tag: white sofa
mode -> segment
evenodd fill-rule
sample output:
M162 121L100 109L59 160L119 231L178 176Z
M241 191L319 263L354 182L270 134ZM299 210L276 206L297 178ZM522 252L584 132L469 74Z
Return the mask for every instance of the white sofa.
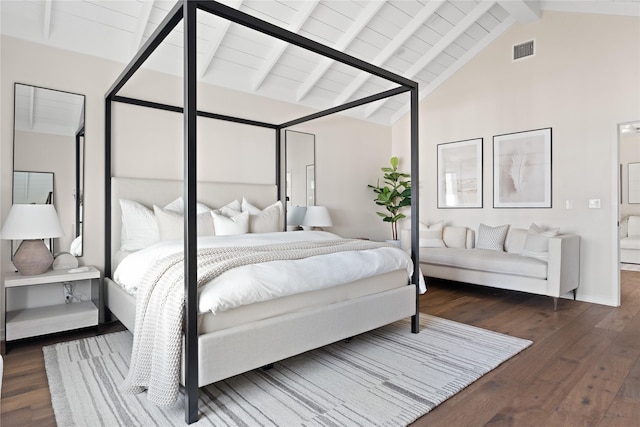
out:
M578 235L565 234L548 237L548 255L537 257L522 255L530 230L515 228L509 228L501 250L481 249L475 247L475 231L466 227L442 227L442 247L435 247L432 233L425 237L426 231L420 230L420 266L425 277L430 277L550 296L554 298L554 308L557 308L557 298L572 291L574 299L579 285L580 259L580 239ZM410 230L401 230L401 242L404 248L410 251Z
M623 263L629 263L640 264L640 215L631 215L624 217L620 224L620 261Z

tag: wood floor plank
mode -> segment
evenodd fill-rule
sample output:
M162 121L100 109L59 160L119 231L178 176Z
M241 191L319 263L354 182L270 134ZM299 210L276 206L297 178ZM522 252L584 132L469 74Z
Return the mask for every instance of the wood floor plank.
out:
M554 311L551 298L441 281L428 281L429 291L420 297L421 312L532 340L534 344L446 401L415 422L412 426L447 427L470 426L637 427L640 413L640 272L621 272L621 307L611 307L566 299L559 299L558 311ZM104 327L29 340L14 345L5 360L0 420L2 427L55 426L44 364L42 346L65 340L76 339L123 329L121 325L113 324Z

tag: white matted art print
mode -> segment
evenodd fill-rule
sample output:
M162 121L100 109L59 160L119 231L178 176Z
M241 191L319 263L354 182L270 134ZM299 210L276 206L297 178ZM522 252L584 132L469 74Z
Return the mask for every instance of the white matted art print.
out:
M551 152L552 132L551 128L534 130L493 136L493 156L494 208L551 208L552 202L551 196L552 188L551 177Z
M483 138L469 140L438 144L437 149L438 185L437 191L438 197L438 208L483 208L482 176Z

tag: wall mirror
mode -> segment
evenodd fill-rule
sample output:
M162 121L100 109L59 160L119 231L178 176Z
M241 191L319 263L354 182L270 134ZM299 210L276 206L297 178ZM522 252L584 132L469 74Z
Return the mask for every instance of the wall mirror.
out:
M84 159L85 111L85 95L15 83L14 122L13 203L49 203L54 204L66 236L54 240L49 246L52 252L70 252L77 256L82 256L82 244Z
M315 205L315 135L301 132L286 130L285 135L286 167L286 195L288 207L303 206L310 206Z
M287 221L287 226L299 226L304 218L304 209L293 209L296 207L314 206L316 185L315 176L315 135L307 133L285 130L285 159L286 181Z

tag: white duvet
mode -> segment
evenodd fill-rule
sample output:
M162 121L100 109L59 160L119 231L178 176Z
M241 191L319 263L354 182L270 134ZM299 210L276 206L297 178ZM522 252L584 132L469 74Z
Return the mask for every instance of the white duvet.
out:
M400 269L406 269L409 279L413 273L413 264L409 255L398 247L383 247L371 250L343 252L313 257L292 261L276 261L239 267L229 270L200 288L198 308L200 313L211 312L216 313L244 305L270 300L276 298L344 284L360 279ZM138 285L149 268L160 259L183 250L183 240L171 240L160 242L126 256L114 272L113 279L129 293L135 295ZM202 237L198 239L199 247L249 246L304 241L317 241L339 239L336 234L320 231L285 232ZM424 293L426 289L423 277L420 273L419 292Z

